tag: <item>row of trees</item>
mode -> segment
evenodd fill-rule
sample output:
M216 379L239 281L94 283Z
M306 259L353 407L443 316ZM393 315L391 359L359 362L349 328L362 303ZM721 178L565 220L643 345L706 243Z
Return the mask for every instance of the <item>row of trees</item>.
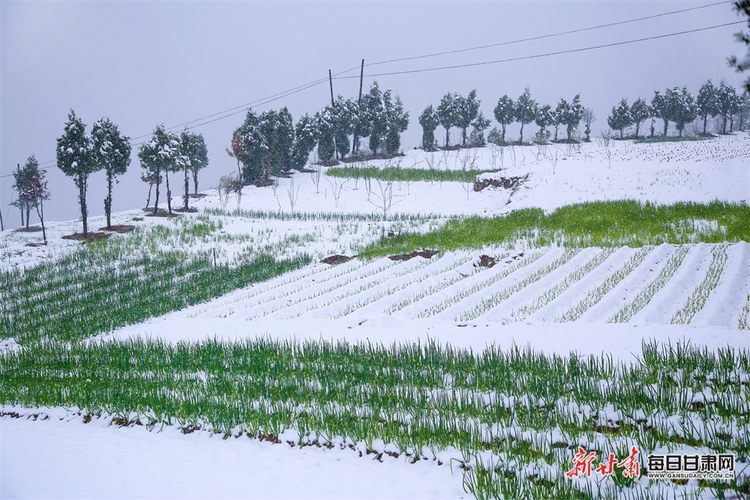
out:
M589 140L590 125L593 120L593 113L584 109L580 101L580 95L576 95L571 102L561 98L555 109L548 105L539 105L531 96L528 86L516 101L506 95L502 96L494 109L494 116L502 129L493 128L488 135L488 141L505 145L507 126L516 122L521 124L519 143L523 143L524 126L533 122L540 128L534 140L544 143L550 139L549 127L554 127L554 140L558 141L558 131L561 126L565 127L568 141L574 141L574 134L582 119L586 119L586 140ZM485 118L479 109L481 101L477 99L476 89L472 91L465 97L457 93L446 93L436 109L430 104L420 115L419 122L423 129L422 146L427 151L436 149L435 131L439 125L445 128L445 148L450 146L450 128L455 127L461 129L463 147L470 146L476 147L485 145L484 131L491 125L491 121ZM470 125L474 128L467 138L467 130Z
M93 124L90 137L86 132L86 126L72 109L65 124L63 135L57 139L56 151L57 165L66 176L72 177L77 188L84 237L88 237L88 208L86 196L89 176L96 171L105 170L108 194L104 201L107 229L111 229L112 190L117 177L125 174L130 163L132 148L129 138L120 132L118 126L105 117ZM161 124L156 129L152 138L141 146L138 155L146 174L141 178L157 186L157 200L154 211L158 211L158 194L163 174L166 179L169 200L168 172L184 171L185 179L184 208L188 208L189 185L188 172L192 172L196 194L198 185L197 172L208 164L207 151L202 135L185 131L180 136L166 131ZM40 169L36 158L32 155L25 164L14 173L15 183L12 187L18 192L18 199L12 204L21 209L23 221L28 229L30 208L35 208L40 219L46 244L46 233L43 217L43 202L50 198L44 171Z
M723 134L727 133L727 127L729 123L729 131L733 130L735 117L738 119L739 129L743 128L750 112L750 97L746 94L738 95L735 89L722 81L717 88L709 79L700 89L696 100L686 87L667 89L663 94L656 90L650 104L640 97L629 106L626 98L622 99L618 105L614 107L607 121L609 127L620 132L620 137L624 139L624 131L630 127L635 125L635 137L639 137L641 123L651 118L650 137L655 136L655 122L658 118L663 121L663 136L667 135L669 123L673 122L681 138L685 126L700 118L702 122L702 134L707 135L708 118L720 117L719 131Z
M399 97L390 90L382 91L375 81L367 94L363 95L361 100L345 99L340 95L333 103L312 116L305 114L295 124L286 106L279 111L271 110L258 114L249 109L243 123L233 133L231 146L226 152L238 161L238 174L241 185L265 185L270 183L270 177L292 169L303 170L316 145L319 160L325 163L344 158L349 154L361 155L360 141L369 137L369 150L374 154L396 155L401 147L400 134L407 129L409 118Z
M145 171L144 180L156 186L154 209L154 215L158 214L158 206L161 182L163 177L166 183L168 212L172 215L171 192L169 180L169 173L184 173L183 211L189 210L189 175L192 171L194 183L194 188L196 195L198 188L198 172L208 165L207 150L203 136L186 130L179 135L166 130L163 124L156 127L150 140L140 146L138 156L142 167Z

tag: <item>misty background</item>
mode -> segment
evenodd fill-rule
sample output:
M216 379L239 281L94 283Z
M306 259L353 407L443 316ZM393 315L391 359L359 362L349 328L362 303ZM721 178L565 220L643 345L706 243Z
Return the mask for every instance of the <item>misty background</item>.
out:
M741 24L639 42L544 57L537 56L664 35L742 21L729 3L679 1L433 2L26 2L3 0L0 4L1 79L0 92L0 204L6 229L20 226L19 210L8 205L15 199L12 171L33 153L46 171L52 199L45 203L45 220L74 220L80 217L76 185L55 166L55 145L72 108L87 126L87 134L95 121L108 116L133 143L132 163L113 190L113 212L145 206L149 186L140 180L139 144L148 140L159 123L178 133L186 127L205 136L210 165L199 173L199 189L214 188L220 176L236 171L236 162L224 152L249 107L258 112L287 106L295 121L304 113L313 114L331 102L327 70L334 72L334 94L357 98L360 60L365 60L363 93L373 81L399 95L410 118L409 128L401 137L402 150L412 149L421 143L418 116L427 105L437 106L444 93L477 90L483 114L494 121L493 109L502 94L517 99L528 86L535 101L553 106L580 93L583 106L594 109L593 138L606 128L606 118L620 99L652 98L655 90L686 86L695 96L705 80L723 81L739 90L745 77L727 66L727 57L746 53L732 35L745 27ZM89 176L88 201L90 216L103 215L106 187L103 171ZM701 6L705 8L575 33L508 44L503 43L636 19ZM509 138L518 138L517 123L508 129ZM278 95L313 82L318 83L287 95ZM538 128L530 123L524 137L530 137ZM444 130L440 126L435 134L442 145ZM450 69L414 71L486 63Z

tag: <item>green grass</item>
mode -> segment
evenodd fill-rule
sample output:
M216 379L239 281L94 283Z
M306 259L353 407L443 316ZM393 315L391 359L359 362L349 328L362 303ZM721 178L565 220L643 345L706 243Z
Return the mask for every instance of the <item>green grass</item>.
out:
M638 143L647 144L668 142L672 143L677 142L689 142L702 141L714 139L714 137L709 135L705 136L699 135L690 136L686 135L681 136L665 136L660 135L652 137L645 137L634 140L634 143Z
M490 244L512 243L522 238L535 246L558 245L577 247L604 247L657 245L663 243L681 244L702 242L710 243L750 241L750 207L743 204L733 204L715 201L707 204L691 203L678 203L671 205L657 205L626 201L590 202L562 207L547 215L540 209L525 209L513 211L506 216L490 218L472 217L450 220L441 228L426 234L403 233L395 237L381 239L359 252L362 257L373 257L413 251L418 248L430 248L448 251L464 248L478 248Z
M562 489L580 487L563 476L578 446L600 451L628 449L632 443L640 448L642 461L651 450L687 446L737 454L737 462L748 461L748 433L741 431L727 435L725 429L746 429L750 422L750 399L745 381L750 373L750 352L729 347L715 352L682 344L665 346L645 343L637 363L614 362L609 356L546 355L527 348L488 348L478 353L433 343L384 346L341 342L248 340L233 343L213 341L171 344L158 340L133 339L113 342L61 344L48 342L0 354L0 404L28 407L77 407L87 415L105 415L148 425L195 427L230 436L278 436L290 428L300 433L296 445L346 443L379 453L372 443L379 438L416 459L453 447L463 455L462 463L482 485L475 495L519 483L522 488ZM492 474L479 478L487 453L514 473L510 476ZM612 498L633 489L636 485L604 480ZM543 487L532 475L540 466L551 473ZM694 404L693 394L707 394L706 407Z
M496 170L482 170L478 169L454 170L390 167L381 168L373 166L363 167L353 166L355 167L333 167L326 170L326 174L333 177L346 178L370 178L384 181L403 182L423 181L438 182L474 182L477 176L484 173L491 173L500 172Z

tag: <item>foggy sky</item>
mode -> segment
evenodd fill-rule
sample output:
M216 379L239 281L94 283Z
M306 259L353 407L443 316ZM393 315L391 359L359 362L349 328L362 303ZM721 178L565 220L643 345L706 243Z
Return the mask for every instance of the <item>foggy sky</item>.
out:
M272 3L254 2L19 2L3 0L0 6L2 57L0 96L1 121L0 208L7 228L20 225L19 211L7 204L14 199L12 170L34 153L46 171L53 199L44 205L47 220L68 220L80 217L75 183L54 166L56 141L72 108L91 131L94 121L108 116L134 144L131 165L113 192L113 211L144 207L148 188L139 178L138 143L148 140L157 124L173 127L237 107L237 114L192 129L206 138L210 164L200 175L200 189L214 187L218 178L235 170L234 160L225 155L234 129L242 123L245 113L241 106L322 78L351 69L341 76L358 76L361 58L365 64L504 42L637 18L712 3L675 1L623 2L593 1L445 3L423 2ZM728 3L681 14L575 34L434 57L365 67L364 93L373 80L399 94L410 117L409 130L402 135L402 149L410 149L420 144L419 114L429 104L437 105L446 91L466 94L476 87L484 115L491 119L498 98L506 93L515 100L528 85L535 100L555 106L561 96L569 100L579 92L584 106L593 108L597 118L592 137L606 126L606 117L621 98L650 100L655 90L686 86L695 95L705 80L724 81L738 88L745 77L727 66L728 56L745 54L732 35L744 27L738 25L669 38L590 51L465 68L370 78L372 74L473 63L541 54L648 37L742 20ZM287 106L295 119L305 113L313 114L331 101L327 82L253 109L258 112ZM89 178L88 202L90 216L104 214L105 176L100 171ZM334 80L334 92L350 98L358 95L358 78ZM532 124L524 130L527 138L538 128ZM518 126L509 128L509 136L516 139ZM442 143L444 131L440 126L435 134Z

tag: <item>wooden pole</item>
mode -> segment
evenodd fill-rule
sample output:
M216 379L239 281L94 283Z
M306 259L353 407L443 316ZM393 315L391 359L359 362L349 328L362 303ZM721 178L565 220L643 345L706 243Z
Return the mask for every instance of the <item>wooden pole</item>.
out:
M358 122L355 127L353 142L354 148L355 153L359 153L359 138L357 133L359 125L359 116L361 116L361 103L362 95L363 79L364 59L362 59L361 64L360 80L358 102Z
M331 69L329 69L329 83L330 87L331 105L334 133L334 139L335 157L338 161L339 155L337 145L335 129L334 101L334 97L332 81L332 76Z

